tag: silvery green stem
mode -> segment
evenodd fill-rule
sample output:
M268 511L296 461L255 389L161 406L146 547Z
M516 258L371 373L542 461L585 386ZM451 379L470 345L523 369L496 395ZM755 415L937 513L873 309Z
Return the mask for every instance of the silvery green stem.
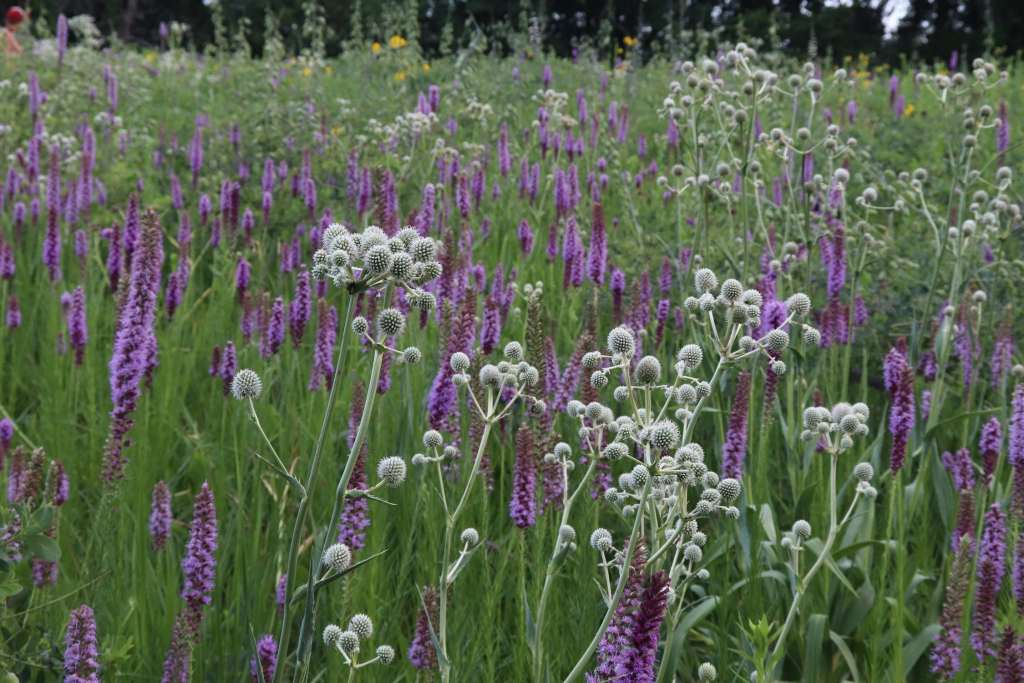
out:
M546 606L554 576L559 550L559 544L557 540L546 568L544 583L538 605L535 627L534 670L534 680L539 682L543 680L543 626ZM569 519L573 505L577 497L591 477L597 462L597 454L592 451L587 471L575 489L564 504L559 528L568 524Z
M830 459L829 494L829 506L830 524L826 540L819 555L804 577L798 581L795 594L785 622L780 632L770 657L770 667L772 671L778 663L788 634L794 624L800 602L812 579L824 563L830 556L831 549L838 535L839 525L837 518L836 474L838 458L838 453L832 453Z
M316 479L326 437L337 395L338 380L342 373L342 364L347 348L347 340L354 300L352 295L347 298L345 314L342 320L341 338L337 354L332 381L321 427L314 449L309 472L293 525L286 565L286 591L290 589L297 567L299 540L308 510L310 491ZM279 639L282 664L275 670L274 683L282 680L291 632L289 625L290 600L286 599L282 611L282 621Z
M315 587L317 566L321 559L336 523L347 494L348 485L360 453L366 440L373 411L385 351L375 348L370 375L366 389L363 412L343 472L337 483L331 514L317 553L310 555L310 569L307 590L306 606L300 628L299 653L300 661L304 660L304 666L308 664L311 649L316 593Z
M449 683L452 668L448 655L447 645L448 573L455 525L478 475L481 461L489 439L493 424L493 398L488 391L488 414L484 417L485 423L471 471L460 499L453 511L447 517L446 521L440 579L438 584L439 600L438 637L443 661L439 663L442 682Z
M603 637L622 598L629 577L632 560L638 538L643 507L646 501L651 488L651 478L648 478L640 497L631 533L626 545L622 569L617 583L615 592L608 606L605 616L592 640L572 670L564 680L564 683L572 683L580 678Z

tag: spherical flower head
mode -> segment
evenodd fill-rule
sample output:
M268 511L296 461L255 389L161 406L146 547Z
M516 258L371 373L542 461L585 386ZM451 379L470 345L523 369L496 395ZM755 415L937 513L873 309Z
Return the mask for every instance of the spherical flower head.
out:
M422 361L423 355L419 348L415 347L408 347L402 351L400 359L402 363L409 365L415 365Z
M695 283L697 291L701 293L710 293L718 288L718 281L717 277L713 271L707 268L699 268L695 274Z
M638 490L644 488L650 477L649 469L643 464L637 464L631 471L629 475L631 479L632 487Z
M336 647L343 632L341 628L335 624L328 624L324 629L322 634L323 642L329 647Z
M404 460L397 456L389 456L379 461L377 467L377 474L387 487L392 488L400 486L406 478L407 474L407 466Z
M678 402L685 405L695 403L697 399L697 393L695 387L690 384L683 384L675 391L675 397Z
M461 542L471 547L478 545L480 541L479 532L474 528L468 527L462 531L460 537Z
M874 477L874 470L872 465L867 462L861 462L854 467L853 474L858 481L864 482L868 482Z
M346 654L352 654L359 651L359 636L351 630L341 631L337 641L337 647Z
M789 344L789 336L783 329L772 329L766 336L764 342L767 349L777 353L783 351Z
M505 345L503 352L504 358L510 362L517 363L522 361L524 357L524 350L521 343L514 341Z
M683 364L687 370L696 368L702 363L703 355L701 347L696 344L687 344L680 349L677 355L677 360Z
M379 645L376 650L376 655L379 661L384 665L388 665L394 662L395 658L395 651L393 647L389 645Z
M769 369L774 375L778 376L784 374L786 370L786 366L784 362L780 360L774 360L769 363Z
M818 346L821 341L821 335L820 331L813 327L805 325L802 331L802 338L805 345L810 346Z
M377 322L379 333L382 337L398 336L404 331L406 319L404 314L398 309L393 307L385 309L378 314Z
M590 545L595 549L601 552L609 552L613 546L613 538L610 532L604 528L597 528L592 533L590 537Z
M356 316L351 323L351 328L354 334L361 336L365 335L369 329L369 324L366 318L362 316Z
M366 253L365 258L366 266L369 272L375 275L381 275L388 272L391 266L394 257L391 249L387 246L382 244L371 247Z
M678 426L674 422L667 420L662 420L657 422L649 428L649 436L650 442L653 448L660 451L665 451L674 450L678 445L680 438L680 432Z
M413 273L414 263L412 258L409 254L402 252L393 254L389 270L390 275L397 280L406 280Z
M589 370L594 370L600 368L601 358L601 354L597 351L593 351L586 353L582 356L581 363L582 367Z
M438 448L442 446L444 442L443 437L440 432L432 429L424 433L423 438L423 444L425 448Z
M698 680L702 683L709 683L717 679L717 669L709 662L705 662L700 665L698 669Z
M740 496L742 489L741 483L737 480L732 478L724 478L718 484L717 489L724 499L728 502L734 501Z
M460 352L456 352L451 355L449 363L452 370L457 373L464 373L470 368L470 360L466 353Z
M803 424L806 430L816 430L821 423L830 419L831 416L826 409L823 413L819 407L812 406L805 409L803 416Z
M576 531L571 525L562 525L559 529L558 536L560 543L565 544L572 543L576 538Z
M335 543L328 547L324 553L322 564L332 570L339 573L348 569L352 561L352 556L351 551L348 546L342 543Z
M629 447L624 443L616 441L611 443L606 446L603 452L603 456L610 461L615 461L623 458L629 455Z
M635 339L632 331L628 328L624 326L620 326L613 329L608 335L607 344L610 351L614 354L619 354L625 357L631 357L635 350Z
M348 630L354 632L362 640L367 640L373 635L373 623L371 618L365 614L355 614L350 620L348 626Z
M424 290L410 289L406 294L408 303L411 307L423 312L431 312L436 306L436 297L431 293Z
M634 376L637 383L641 385L648 385L655 384L660 378L662 369L660 361L656 357L648 355L640 359L634 372Z
M502 374L498 367L492 364L485 364L480 370L478 374L479 382L484 386L489 388L496 389L501 385Z
M703 551L699 546L691 544L685 547L684 552L684 559L692 564L699 563L703 557Z
M795 536L801 540L806 540L810 538L811 534L811 525L805 520L798 520L793 524L792 530Z
M735 279L729 278L722 283L721 290L721 294L725 299L731 303L739 299L743 291L741 283Z
M789 313L799 316L805 316L810 312L811 304L809 297L806 294L798 292L790 296L786 302L786 306Z
M231 388L232 395L238 400L253 400L258 399L262 392L262 382L258 374L254 371L250 369L241 369L234 377L232 381Z
M437 261L429 261L422 264L422 270L417 280L421 283L425 283L438 278L443 272L443 267L441 263Z
M843 416L839 423L840 429L847 434L854 434L858 432L861 424L861 419L859 415L852 413Z
M437 254L437 243L431 238L423 237L414 241L411 246L410 251L413 258L418 262L424 263L435 261Z

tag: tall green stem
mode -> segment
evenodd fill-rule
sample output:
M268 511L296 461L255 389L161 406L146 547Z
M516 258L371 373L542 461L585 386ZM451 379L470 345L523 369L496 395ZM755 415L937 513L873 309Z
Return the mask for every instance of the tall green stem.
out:
M547 602L551 586L553 582L554 574L560 552L558 540L556 543L546 567L544 582L538 604L535 628L536 640L534 651L534 681L539 682L543 680L543 625ZM573 505L577 497L590 479L597 463L597 454L592 451L588 468L572 494L564 503L559 528L568 524Z
M306 605L300 628L299 659L307 664L311 651L313 621L316 593L315 585L318 565L330 538L346 496L347 488L360 453L366 440L372 416L385 350L375 348L369 380L367 384L363 410L355 437L342 474L338 481L334 498L331 514L317 553L310 556L310 568L307 586Z
M338 380L342 373L342 365L346 355L349 326L355 297L349 296L346 305L345 314L342 320L342 332L336 359L333 378L319 434L314 449L309 472L306 481L304 494L300 500L290 540L287 561L286 587L287 593L291 594L290 588L295 577L297 562L299 541L308 511L309 497L318 472L327 432L337 395ZM281 658L287 658L291 630L289 626L290 599L285 599L282 611L282 621L279 637ZM281 681L286 667L282 665L277 668L274 678L274 683Z
M804 577L798 581L795 594L785 622L780 632L770 657L771 669L779 664L786 638L794 623L802 597L806 591L812 579L830 556L831 549L838 535L839 525L837 518L836 472L838 459L838 454L832 453L830 463L829 490L829 505L830 525L826 540L815 562Z
M480 466L494 423L493 397L488 395L488 415L484 418L485 423L471 471L462 494L455 508L446 520L441 572L438 584L439 602L438 637L440 644L443 661L440 666L442 683L449 683L452 667L448 656L447 641L448 579L448 570L451 559L451 550L455 525L468 499L469 494L479 473Z
M642 511L651 488L651 482L649 477L641 493L635 516L633 526L625 550L621 572L617 583L615 592L610 601L604 618L592 640L572 670L564 680L564 683L572 683L580 678L597 648L606 631L623 595L629 577L632 560L638 538L641 520L643 516Z

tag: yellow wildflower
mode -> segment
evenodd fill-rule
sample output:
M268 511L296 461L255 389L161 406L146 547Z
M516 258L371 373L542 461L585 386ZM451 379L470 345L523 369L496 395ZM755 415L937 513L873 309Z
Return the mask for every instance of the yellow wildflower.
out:
M381 43L375 40L371 45L371 51L374 56L380 53L382 49Z
M390 48L394 49L398 49L404 47L407 43L406 39L398 34L391 36L388 42Z
M395 73L394 78L397 81L403 81L405 80L407 75L405 71L403 70L402 70Z
M307 66L306 66L302 69L302 73L303 77L308 78L312 75L313 71L311 67Z
M914 107L913 104L909 103L905 106L904 113L903 111L904 115L908 117L912 115L914 111Z
M628 35L623 38L623 44L627 47L632 48L638 44L638 39Z
M428 74L430 72L431 66L429 63L423 63L422 65L422 69L424 74Z

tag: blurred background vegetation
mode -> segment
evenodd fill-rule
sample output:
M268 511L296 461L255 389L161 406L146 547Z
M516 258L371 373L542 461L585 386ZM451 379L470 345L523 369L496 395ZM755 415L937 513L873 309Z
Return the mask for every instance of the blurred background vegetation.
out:
M766 45L793 54L829 55L837 59L862 53L893 64L905 59L946 62L955 51L961 61L983 53L1014 57L1024 46L1024 2L1017 0L591 0L573 2L565 0L327 0L318 7L328 35L327 55L342 51L347 39L387 40L380 27L393 26L400 15L428 54L442 54L470 41L474 35L502 36L502 24L520 28L537 16L535 30L544 32L544 44L567 56L580 41L620 44L623 38L638 38L646 51L656 46L689 57L721 41L761 39ZM302 45L303 24L311 4L260 0L48 0L32 0L26 3L36 21L34 31L45 31L56 15L91 14L102 31L130 43L156 45L161 41L161 24L172 20L189 25L188 40L201 48L215 43L218 19L232 37L243 31L256 53L262 52L264 28L268 20L276 22L290 49ZM510 49L498 43L491 48Z

